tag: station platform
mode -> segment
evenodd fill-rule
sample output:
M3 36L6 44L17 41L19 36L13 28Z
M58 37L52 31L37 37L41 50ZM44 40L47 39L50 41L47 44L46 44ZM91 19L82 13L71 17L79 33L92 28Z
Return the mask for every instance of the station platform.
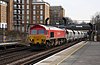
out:
M100 65L100 42L95 42L89 41L85 42L87 41L83 41L75 45L64 50L49 57L33 65Z
M5 46L17 45L21 44L17 42L6 42L4 43L0 43L0 47Z
M10 45L14 44L17 44L19 42L10 42L8 43L0 43L0 45L7 45L12 44Z

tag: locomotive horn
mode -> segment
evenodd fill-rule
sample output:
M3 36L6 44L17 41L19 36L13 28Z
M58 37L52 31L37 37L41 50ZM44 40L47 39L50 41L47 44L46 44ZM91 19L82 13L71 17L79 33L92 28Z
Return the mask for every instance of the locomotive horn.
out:
M48 25L48 21L49 19L48 17L45 21L45 25Z
M63 17L62 19L64 20L64 24L66 27L66 18Z

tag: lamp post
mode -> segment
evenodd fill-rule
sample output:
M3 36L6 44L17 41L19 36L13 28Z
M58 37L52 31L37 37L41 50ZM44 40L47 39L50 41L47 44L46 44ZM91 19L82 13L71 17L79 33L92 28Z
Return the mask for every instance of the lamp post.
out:
M97 41L97 31L96 24L98 20L97 21L97 17L93 22L94 28L94 41Z
M97 41L97 35L96 24L94 24L94 41Z
M89 23L90 27L89 34L89 38L92 42L93 38L93 24Z

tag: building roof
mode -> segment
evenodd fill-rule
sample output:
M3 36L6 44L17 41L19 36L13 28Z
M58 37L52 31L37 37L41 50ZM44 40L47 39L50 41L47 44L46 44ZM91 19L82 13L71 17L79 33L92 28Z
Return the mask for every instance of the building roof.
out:
M33 2L45 2L42 0L33 0Z
M42 0L33 0L33 4L48 4L50 7L50 4Z

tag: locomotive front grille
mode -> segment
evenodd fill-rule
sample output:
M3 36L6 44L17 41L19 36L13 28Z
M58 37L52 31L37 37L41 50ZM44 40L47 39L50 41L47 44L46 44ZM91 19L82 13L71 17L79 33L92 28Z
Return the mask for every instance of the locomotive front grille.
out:
M30 35L29 38L31 42L31 43L36 44L41 44L45 42L46 38L44 35Z

